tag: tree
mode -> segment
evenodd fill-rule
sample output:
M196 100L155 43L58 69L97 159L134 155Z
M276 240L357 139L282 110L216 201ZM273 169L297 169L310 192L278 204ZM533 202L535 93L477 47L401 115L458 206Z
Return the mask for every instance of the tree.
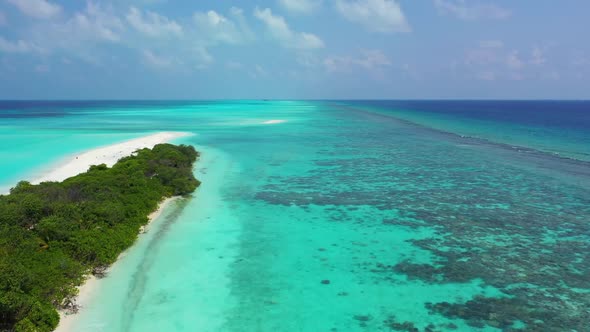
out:
M185 195L194 191L200 183L193 175L192 167L199 155L192 146L161 144L151 149L140 149L136 155L123 158L110 168L103 164L90 167L87 172L60 182L47 182L37 185L24 181L19 182L6 196L0 196L0 330L29 331L51 331L58 325L59 317L55 308L70 302L87 273L103 273L106 267L114 262L121 252L134 243L140 228L148 221L148 215L155 210L162 199L174 195Z

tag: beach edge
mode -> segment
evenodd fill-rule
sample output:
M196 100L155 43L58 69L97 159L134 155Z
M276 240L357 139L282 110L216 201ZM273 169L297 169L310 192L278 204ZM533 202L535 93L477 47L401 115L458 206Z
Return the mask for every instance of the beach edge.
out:
M76 305L78 310L83 310L86 305L91 301L95 292L100 284L101 280L108 277L108 273L112 266L118 262L135 243L130 247L118 256L116 261L105 270L106 276L103 278L99 278L91 274L85 275L85 280L81 285L77 287L78 293L74 299L73 303ZM147 230L164 212L171 204L182 198L182 196L173 196L166 198L160 202L157 209L148 216L148 221L139 231L138 236L144 234ZM74 332L73 324L78 316L79 312L74 313L67 309L62 308L57 310L61 319L54 332Z
M86 172L90 166L104 163L110 167L122 158L131 155L139 149L146 148L152 148L158 144L169 143L180 138L194 135L193 133L185 132L172 132L168 131L153 133L145 136L112 144L84 151L76 155L71 155L64 158L56 164L49 166L47 171L43 176L39 177L32 181L33 184L49 181L61 181L79 174ZM92 298L101 279L89 273L85 278L84 282L78 287L78 293L73 301L78 308L82 309ZM172 196L164 199L158 204L158 208L148 216L148 221L139 231L138 236L140 236L154 221L158 219L171 204L181 198L181 196ZM54 331L59 332L68 332L73 331L73 324L78 313L72 313L71 310L57 308L60 318L59 324ZM113 265L123 257L129 248L121 253ZM111 270L112 264L107 270Z

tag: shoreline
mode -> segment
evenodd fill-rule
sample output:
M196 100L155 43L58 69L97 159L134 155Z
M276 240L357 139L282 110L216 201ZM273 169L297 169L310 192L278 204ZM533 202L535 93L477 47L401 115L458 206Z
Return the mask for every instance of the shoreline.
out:
M103 279L108 278L108 274L112 266L112 265L107 268L105 278L98 278L91 274L87 274L85 281L78 287L78 294L74 299L74 303L78 308L78 312L73 313L66 309L58 309L60 320L54 332L73 332L73 324L78 315L91 300L98 287ZM148 216L148 221L145 225L141 227L138 236L139 237L146 233L155 220L157 220L163 213L168 206L182 197L180 196L174 196L166 198L160 202L157 209ZM113 264L117 263L133 245L121 253Z
M167 294L173 294L178 300L189 298L194 307L205 308L208 313L199 317L198 329L210 331L219 331L224 329L225 320L223 316L235 303L231 293L231 269L238 254L241 226L221 194L221 188L237 165L226 153L207 146L194 145L201 154L193 171L202 183L193 194L189 204L181 199L164 208L159 218L150 224L147 233L139 236L136 242L124 252L110 268L106 278L91 281L88 291L84 290L84 297L75 302L83 306L77 314L67 315L58 326L57 332L98 331L151 330L156 327L149 319L136 321L133 317L146 306L155 310L151 318L161 324L168 325L159 320L160 309L166 310L166 304L153 306L146 300L154 289L164 288ZM201 272L191 277L190 281L173 272L188 269L194 270L201 267ZM175 311L175 318L165 314L166 319L176 320L183 310ZM173 326L159 330L174 330ZM202 240L194 242L195 236ZM182 217L175 212L182 211ZM138 303L140 307L130 307ZM216 287L210 287L213 281ZM212 302L221 304L212 306Z
M144 148L151 148L158 144L170 142L180 138L194 135L193 133L187 132L164 131L148 134L144 136L108 145L81 151L77 153L68 155L56 162L41 166L30 173L28 179L19 179L18 181L24 180L34 184L53 181L58 182L85 172L93 165L105 164L111 168L119 159L133 154L136 150ZM0 195L5 195L9 194L10 189L16 185L16 182L10 186L6 186L0 187Z
M156 144L166 143L182 137L191 136L194 134L187 132L159 132L137 138L80 152L80 153L66 157L57 163L51 166L47 171L43 172L30 182L33 184L38 184L42 182L54 181L59 182L74 176L85 172L93 165L105 164L110 168L121 158L131 155L137 150L145 148L153 148Z
M158 144L171 142L178 138L195 135L188 132L157 132L133 139L84 151L66 157L54 164L44 168L38 173L33 175L32 185L52 181L59 182L87 171L92 165L105 164L110 168L121 158L131 155L137 150L145 148L152 148ZM89 274L84 281L78 288L78 293L73 301L80 311L92 298L96 291L101 279ZM141 236L172 202L178 200L181 196L174 196L163 199L159 204L158 208L148 216L148 222L140 228L138 236ZM78 313L72 313L67 309L58 309L60 320L58 325L54 331L68 332L73 330L73 323ZM129 248L119 255L118 262ZM110 269L112 265L107 270L107 274Z

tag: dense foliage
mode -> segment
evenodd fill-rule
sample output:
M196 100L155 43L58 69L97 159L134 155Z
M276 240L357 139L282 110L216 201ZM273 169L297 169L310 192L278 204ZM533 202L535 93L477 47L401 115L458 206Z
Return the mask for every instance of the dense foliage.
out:
M166 197L189 194L195 190L200 183L193 177L192 166L199 155L192 146L160 144L151 149L140 149L135 155L121 159L111 169L104 165L92 166L87 172L60 182L47 182L35 185L22 181L5 196L0 196L0 330L31 331L52 331L60 320L56 308L69 304L77 292L76 286L82 283L85 274L101 271L116 260L119 254L134 242L141 226L147 224L149 214L156 210L159 202Z

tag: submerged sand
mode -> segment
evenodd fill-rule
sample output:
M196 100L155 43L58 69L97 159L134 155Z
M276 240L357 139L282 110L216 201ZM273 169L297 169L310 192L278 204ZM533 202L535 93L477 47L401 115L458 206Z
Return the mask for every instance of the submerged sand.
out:
M75 299L74 303L78 306L78 310L83 310L86 305L93 297L100 283L100 279L91 274L90 274L82 285L78 287L78 294ZM53 332L74 332L73 323L77 315L66 310L59 310L60 319L58 327ZM180 197L172 197L166 199L160 203L158 209L148 216L149 220L147 225L142 228L142 232L155 220L159 217L169 204ZM118 260L126 253L122 253L117 260ZM108 270L105 272L108 274Z
M155 145L168 142L178 138L192 135L191 133L181 132L161 132L154 134L90 150L84 152L67 158L57 164L41 176L31 182L35 184L50 181L62 181L70 177L86 172L90 166L100 164L105 164L110 167L114 165L119 159L133 154L136 150L144 148L153 148ZM92 297L100 280L90 274L84 284L79 287L79 292L74 303L83 310L84 306ZM66 311L60 311L60 323L55 331L72 331L71 325L75 315L66 313ZM149 216L149 223L156 219L163 211L176 197L165 199L160 205L158 209Z
M138 241L111 266L107 277L99 280L87 299L79 302L83 305L78 314L69 316L66 324L59 332L97 331L174 331L178 330L225 331L226 315L236 304L232 291L231 270L240 249L239 242L242 232L242 225L239 218L230 207L231 203L223 198L222 187L240 166L226 153L207 147L200 146L196 148L201 154L195 166L195 174L202 183L188 201L173 202L149 227L148 232L139 236Z

